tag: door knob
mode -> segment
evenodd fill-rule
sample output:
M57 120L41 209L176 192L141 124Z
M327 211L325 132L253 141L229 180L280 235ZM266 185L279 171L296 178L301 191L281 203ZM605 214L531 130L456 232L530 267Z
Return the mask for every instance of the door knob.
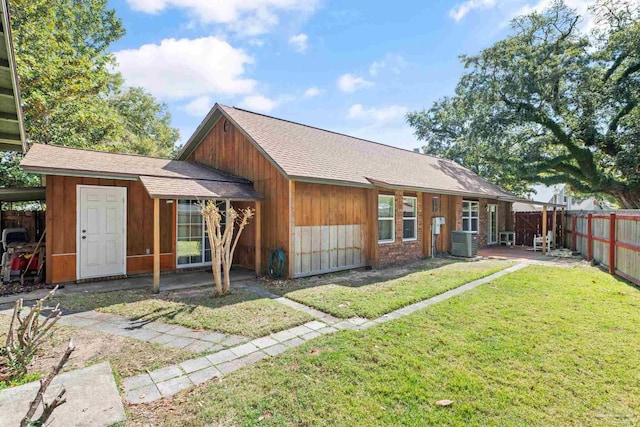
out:
M86 233L86 230L82 230L83 233Z
M82 236L82 239L86 239L86 236Z

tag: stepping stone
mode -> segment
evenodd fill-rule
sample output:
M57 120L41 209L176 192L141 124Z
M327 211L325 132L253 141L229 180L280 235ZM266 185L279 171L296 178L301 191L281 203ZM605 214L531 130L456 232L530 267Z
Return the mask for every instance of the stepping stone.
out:
M175 328L177 326L158 322L152 322L142 326L142 328L162 333L165 333Z
M154 382L157 383L165 381L169 379L177 377L183 375L182 371L178 365L171 365L166 367L158 369L154 371L148 372Z
M301 336L300 338L301 338L304 340L310 340L317 337L321 336L321 334L319 332L313 331L309 333Z
M237 357L234 353L229 350L223 350L216 353L209 355L205 356L211 363L215 365L226 362L230 360L234 359Z
M263 337L252 340L250 343L261 349L278 344L278 341L275 340L270 337L266 336L267 337Z
M220 343L220 344L226 347L230 347L235 346L244 342L248 339L247 338L242 336L234 335L230 335L223 339Z
M277 341L281 342L286 341L295 337L297 336L288 330L284 330L270 335L271 338Z
M122 386L124 390L133 390L147 386L153 385L154 383L149 374L145 373L145 374L138 375L133 377L126 378L122 380Z
M288 329L288 331L297 336L303 335L308 333L313 332L313 330L305 326L301 325L293 328Z
M212 363L205 357L200 357L200 358L188 360L181 363L179 365L184 371L184 372L188 374L205 368L211 367Z
M203 369L192 373L187 376L193 384L198 385L203 383L216 377L220 378L222 375L220 371L214 367L208 367L210 368Z
M251 343L247 343L232 348L230 349L236 356L241 357L249 354L258 350L258 347Z
M159 391L155 384L136 389L125 392L125 401L130 404L136 404L152 402L157 400L161 398L162 396Z
M171 341L167 342L165 345L176 348L184 348L188 346L194 342L195 340L192 338L177 337Z
M325 334L333 333L338 331L339 330L331 326L328 326L317 330L317 332L324 335Z
M66 427L70 425L104 427L125 422L126 418L123 404L115 382L111 368L108 362L103 362L89 367L61 374L55 378L45 394L45 400L50 402L59 391L63 384L66 390L65 398L67 402L56 409L46 426L55 427ZM41 385L37 381L0 391L0 426L18 426ZM42 413L41 405L36 414L36 418Z
M311 329L315 331L316 330L323 328L327 326L325 323L315 320L304 324L303 326L304 326Z
M177 393L193 386L194 385L191 381L187 376L182 376L175 378L155 384L163 397L171 396Z
M162 333L161 334L157 336L150 340L150 342L160 344L166 344L171 341L175 340L176 338L175 336Z
M288 348L287 346L283 344L277 344L270 347L264 348L263 351L270 356L275 356L289 349Z
M200 340L208 341L214 343L219 343L224 339L226 338L226 335L216 332L206 332L199 337Z
M185 347L184 346L184 350L190 351L194 353L202 353L208 351L216 345L210 342L198 340L196 339L189 345Z

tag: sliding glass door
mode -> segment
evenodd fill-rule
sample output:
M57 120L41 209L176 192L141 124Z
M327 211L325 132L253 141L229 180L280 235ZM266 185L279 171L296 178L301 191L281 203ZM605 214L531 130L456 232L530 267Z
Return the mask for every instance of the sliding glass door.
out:
M177 267L194 267L211 265L211 251L208 236L204 219L200 213L197 200L178 200L177 205ZM215 201L219 208L223 213L223 227L224 229L226 211L228 207L228 201Z

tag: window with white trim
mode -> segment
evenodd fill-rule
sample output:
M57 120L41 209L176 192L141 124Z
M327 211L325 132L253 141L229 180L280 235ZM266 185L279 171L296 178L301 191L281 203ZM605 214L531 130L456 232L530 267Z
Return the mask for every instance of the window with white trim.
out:
M463 200L462 207L462 230L469 231L478 232L479 210L479 202L475 201L471 201Z
M403 240L406 241L417 240L417 197L403 197Z
M378 225L379 243L387 243L394 242L395 238L395 196L391 195L379 195L378 202Z

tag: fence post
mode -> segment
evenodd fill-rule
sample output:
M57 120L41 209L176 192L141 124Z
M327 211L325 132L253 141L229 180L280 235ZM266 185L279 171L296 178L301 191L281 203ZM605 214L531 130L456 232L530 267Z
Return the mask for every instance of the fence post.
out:
M571 247L572 251L576 251L577 247L577 215L573 214L575 215L571 215L572 224L571 235Z
M609 271L611 274L615 274L616 268L615 269L616 257L616 214L611 212L609 219Z
M593 249L592 228L592 215L590 212L587 217L587 260L590 261L593 259Z

